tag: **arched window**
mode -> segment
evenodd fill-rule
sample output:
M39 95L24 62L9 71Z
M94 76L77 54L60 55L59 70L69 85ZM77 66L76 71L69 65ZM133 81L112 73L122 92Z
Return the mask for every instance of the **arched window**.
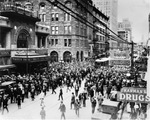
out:
M51 59L51 62L58 62L58 53L56 51L52 51L50 55Z
M39 9L42 10L44 10L46 6L47 5L43 2L42 1L39 5Z
M65 6L69 8L72 8L72 2L68 0L66 1L65 2Z
M72 56L71 52L67 51L65 51L63 55L63 61L66 62L71 62L72 60Z

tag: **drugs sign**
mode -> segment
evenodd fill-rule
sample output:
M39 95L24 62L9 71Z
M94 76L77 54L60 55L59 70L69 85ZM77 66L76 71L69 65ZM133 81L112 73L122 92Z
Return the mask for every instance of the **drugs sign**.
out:
M119 91L117 94L117 100L120 101L134 102L145 103L150 103L150 96L147 96L146 89L144 88L138 88L124 87L126 88L122 88L120 93Z

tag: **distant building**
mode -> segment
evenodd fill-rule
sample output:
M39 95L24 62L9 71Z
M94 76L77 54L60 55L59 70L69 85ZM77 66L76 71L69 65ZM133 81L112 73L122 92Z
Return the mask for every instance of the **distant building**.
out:
M110 36L109 34L109 47L112 48L116 49L117 43L118 45L117 40L118 42L117 38L118 39L115 34L117 34L117 30L118 28L117 24L119 23L117 23L118 17L118 0L93 0L93 5L94 3L96 7L103 13L110 18L109 19L108 25L109 29L110 29L114 32L113 34L110 30L109 32Z
M99 8L100 11L111 18L109 20L109 25L108 25L111 30L117 34L117 29L118 25L117 27L118 12L118 0L93 0L93 2L97 8Z
M123 21L122 22L118 22L118 36L127 41L130 42L132 41L132 31L131 22L127 19L123 19Z
M108 39L109 41L108 37L109 38L107 27L109 26L107 26L109 19L109 17L105 15L94 6L93 7L93 15L96 17L93 19L93 23L96 27L96 28L93 32L93 36L94 36L93 40L94 46L94 52L95 56L99 57L102 56L106 55L108 53L109 49L109 44Z

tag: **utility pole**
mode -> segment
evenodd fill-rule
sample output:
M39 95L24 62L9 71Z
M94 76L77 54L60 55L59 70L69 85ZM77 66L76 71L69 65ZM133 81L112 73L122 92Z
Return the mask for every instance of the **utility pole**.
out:
M134 42L132 40L131 45L131 72L135 71L134 70Z

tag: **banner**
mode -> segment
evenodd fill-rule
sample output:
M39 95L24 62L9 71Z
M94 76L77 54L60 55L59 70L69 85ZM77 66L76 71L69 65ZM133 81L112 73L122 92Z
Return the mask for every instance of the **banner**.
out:
M122 88L120 93L119 91L117 94L117 100L120 101L132 102L145 103L150 103L150 96L147 96L147 93L145 88L138 88L124 87L126 88Z

